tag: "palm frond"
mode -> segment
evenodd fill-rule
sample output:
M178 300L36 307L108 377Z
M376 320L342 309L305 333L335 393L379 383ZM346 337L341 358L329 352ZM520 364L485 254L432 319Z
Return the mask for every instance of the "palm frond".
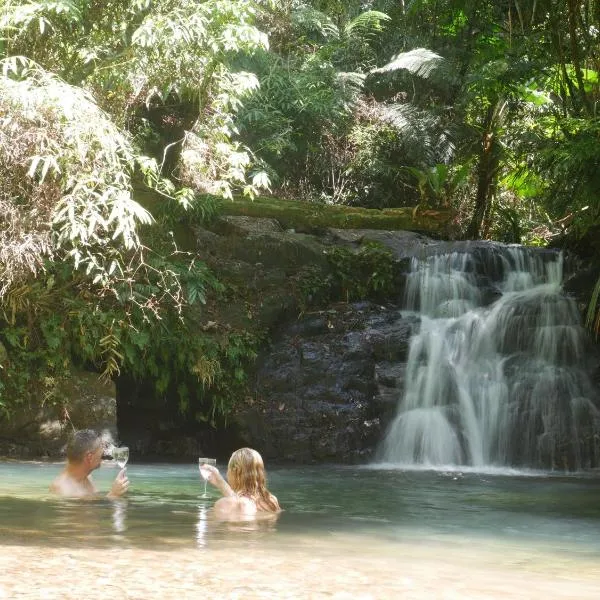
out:
M356 72L337 72L335 76L336 81L341 89L349 96L351 102L355 101L363 90L364 82L366 77L364 74Z
M455 148L452 132L443 126L440 119L437 115L410 104L378 104L371 110L372 117L395 128L403 139L405 147L412 152L417 150L420 155L413 158L418 162L423 162L427 164L432 164L440 162L448 162L454 154Z
M398 54L389 62L383 66L372 70L369 72L373 74L382 73L387 73L404 70L422 78L427 79L446 61L443 57L428 49L424 48L419 48Z
M110 381L120 373L120 367L124 359L122 343L118 335L115 335L112 326L109 331L99 342L100 352L103 368L100 377L106 381Z
M386 14L379 11L365 11L347 23L344 28L344 36L348 38L355 36L366 38L382 30L383 28L383 23L392 19Z

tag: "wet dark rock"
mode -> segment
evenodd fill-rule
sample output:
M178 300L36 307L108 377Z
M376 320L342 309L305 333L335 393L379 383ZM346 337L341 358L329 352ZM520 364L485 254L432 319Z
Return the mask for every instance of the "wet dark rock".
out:
M566 276L563 285L565 292L575 299L578 308L581 314L585 314L589 302L596 282L600 277L600 264L584 264L580 263L578 267Z
M388 388L402 389L404 386L404 381L406 373L406 363L384 362L376 364L375 373L375 378L378 385Z
M412 318L402 319L398 309L367 303L338 305L332 310L306 316L282 329L268 351L262 357L256 373L255 396L259 401L242 407L235 416L235 426L241 439L260 448L266 458L296 462L360 462L371 456L384 428L395 413L395 404L402 392L403 375L401 366L389 361L398 358L406 360L409 337L418 320ZM385 390L393 390L387 399Z
M397 319L394 323L383 324L380 319L376 324L377 329L372 328L366 331L365 335L371 346L375 357L379 360L389 361L393 360L402 362L407 359L409 347L410 339L413 333L417 331L420 321L418 317L411 316L404 318Z
M435 245L439 243L419 233L408 231L392 231L361 229L344 230L331 228L329 231L332 241L339 243L341 241L356 245L365 241L376 242L390 249L397 259L402 259L413 256L417 248L420 253L422 248L431 245Z

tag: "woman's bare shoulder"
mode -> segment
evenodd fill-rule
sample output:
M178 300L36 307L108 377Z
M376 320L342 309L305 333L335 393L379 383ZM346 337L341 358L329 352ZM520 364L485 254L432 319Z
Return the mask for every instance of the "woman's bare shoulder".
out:
M249 498L237 496L228 496L220 499L215 503L214 507L216 515L220 517L237 516L252 516L256 514L257 510L256 504Z

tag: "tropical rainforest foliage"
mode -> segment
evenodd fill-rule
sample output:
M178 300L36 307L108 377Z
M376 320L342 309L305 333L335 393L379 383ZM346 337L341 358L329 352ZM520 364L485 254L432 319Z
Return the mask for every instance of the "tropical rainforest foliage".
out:
M189 335L205 300L228 292L203 263L177 246L171 233L177 223L211 218L217 208L215 197L273 195L305 202L379 208L412 206L453 211L452 236L541 244L568 230L581 238L600 223L600 2L594 0L75 0L0 0L0 367L0 408L7 416L32 393L50 400L74 363L114 378L121 371L153 383L158 394L176 393L184 411L193 395L199 419L227 412L235 385L244 385L244 365L254 357L261 336L232 331L216 336ZM592 309L590 323L600 323Z

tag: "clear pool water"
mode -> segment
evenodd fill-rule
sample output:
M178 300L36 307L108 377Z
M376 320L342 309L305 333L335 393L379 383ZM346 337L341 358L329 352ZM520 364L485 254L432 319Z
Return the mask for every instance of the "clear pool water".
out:
M244 523L216 522L210 510L218 493L204 500L197 465L129 465L131 488L127 499L86 501L58 500L47 494L48 485L63 466L59 464L0 462L0 598L49 598L104 597L111 590L126 598L436 598L599 598L600 582L600 476L593 474L564 476L540 473L403 470L384 466L357 467L269 468L269 485L285 510L278 518ZM93 475L99 489L106 492L118 470L106 464Z

